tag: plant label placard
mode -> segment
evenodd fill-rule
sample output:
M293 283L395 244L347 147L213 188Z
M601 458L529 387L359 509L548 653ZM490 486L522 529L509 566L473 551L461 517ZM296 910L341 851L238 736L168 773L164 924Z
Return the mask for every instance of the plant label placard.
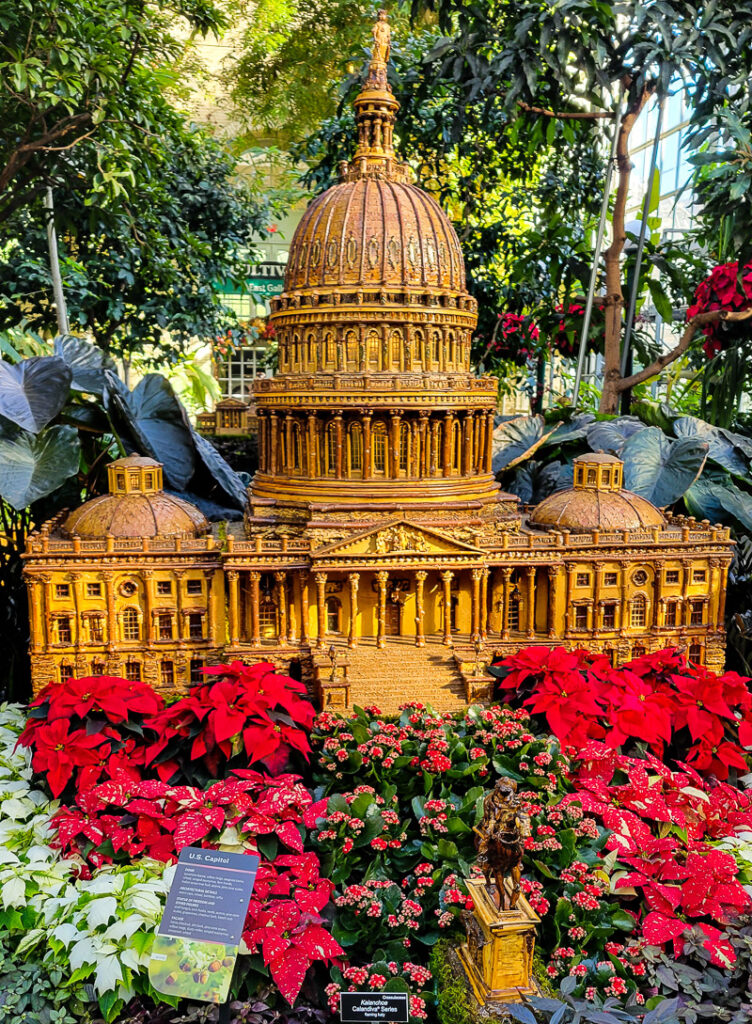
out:
M340 992L340 1017L343 1024L371 1024L371 1022L389 1022L389 1024L406 1024L409 1020L409 998L407 992Z
M234 854L216 850L187 847L181 851L161 922L153 944L148 976L154 988L163 994L221 1004L227 1000L239 945L260 858L255 855Z

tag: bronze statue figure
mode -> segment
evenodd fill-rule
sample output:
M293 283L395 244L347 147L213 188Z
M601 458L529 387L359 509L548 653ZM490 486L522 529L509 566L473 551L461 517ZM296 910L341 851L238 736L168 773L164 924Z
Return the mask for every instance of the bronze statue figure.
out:
M521 809L516 782L508 778L501 778L485 799L483 819L475 830L477 834L476 847L488 890L500 910L511 910L516 906L520 893L520 881L525 838L530 834L530 823L528 815ZM505 884L507 877L512 882L508 893Z
M381 9L378 13L378 19L373 28L372 32L373 38L372 63L382 63L386 65L389 59L391 46L391 33L387 18L387 12Z

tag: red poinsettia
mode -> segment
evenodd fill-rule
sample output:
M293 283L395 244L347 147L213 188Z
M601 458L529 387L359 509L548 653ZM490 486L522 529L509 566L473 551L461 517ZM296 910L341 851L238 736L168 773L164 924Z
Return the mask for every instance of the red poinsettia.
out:
M62 719L57 719L39 727L35 732L35 750L32 763L35 772L45 777L53 796L58 797L63 791L75 770L97 763L100 759L99 747L107 740L100 732L88 736L84 729L70 730L69 722Z
M700 283L695 292L694 301L687 310L687 321L700 313L723 309L734 311L746 310L752 306L752 263L745 265L740 276L738 261L717 265L708 277ZM744 325L718 321L704 325L702 330L706 337L703 348L708 358L712 358L721 351L734 345L746 335Z

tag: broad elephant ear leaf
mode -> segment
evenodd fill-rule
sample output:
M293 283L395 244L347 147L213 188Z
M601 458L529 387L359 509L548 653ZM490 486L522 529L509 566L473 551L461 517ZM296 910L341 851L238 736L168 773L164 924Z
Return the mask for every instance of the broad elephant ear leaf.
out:
M621 453L624 464L624 478L625 488L638 494L660 508L671 505L684 495L701 473L707 457L708 447L706 442L688 438L672 441L657 427L645 427L628 439Z
M559 461L544 463L532 460L517 467L512 481L506 490L519 497L524 504L536 504L552 493L557 487L559 474L562 467Z
M554 432L554 428L546 430L544 420L540 415L531 417L520 417L504 422L494 428L492 466L493 472L497 473L504 469L511 468L531 456L546 440Z
M615 419L600 421L592 425L587 432L587 442L593 452L601 451L619 455L630 437L637 433L646 429L646 425L636 417L630 416L624 416Z
M247 493L243 481L211 444L208 440L192 429L191 431L197 454L202 466L197 473L197 477L208 476L209 483L218 484L227 497L237 509L244 510L247 503ZM214 498L213 490L210 486L206 491L210 497Z
M723 523L729 520L721 500L721 494L730 486L730 482L721 482L708 478L708 474L704 473L700 478L696 480L684 494L683 500L689 514L700 520L706 519L713 523Z
M595 420L595 416L591 413L584 413L575 416L570 420L556 424L552 432L548 434L542 446L548 448L560 444L564 444L583 439L587 436L588 431Z
M56 355L63 360L72 372L72 380L71 387L76 390L98 395L102 395L107 381L106 372L116 374L116 365L109 355L94 345L81 338L71 335L60 335L54 339L54 350Z
M33 434L8 423L0 431L0 496L16 509L22 510L37 500L50 494L65 483L73 475L78 472L81 452L77 429L71 426L56 425L37 434Z
M0 360L0 415L20 427L36 434L59 413L68 400L72 376L71 370L59 356L29 357L14 365Z
M675 420L673 424L673 431L676 438L687 437L695 438L708 443L708 458L735 476L748 477L749 464L740 450L720 429L702 420L692 416L683 416Z

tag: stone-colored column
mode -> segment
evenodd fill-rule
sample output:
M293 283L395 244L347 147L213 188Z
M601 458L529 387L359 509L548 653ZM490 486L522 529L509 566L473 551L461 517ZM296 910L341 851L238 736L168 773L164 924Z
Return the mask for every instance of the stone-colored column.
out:
M351 649L357 646L358 631L357 628L358 604L358 588L360 576L358 573L349 573L348 578L350 601L350 617L349 628L348 645Z
M452 451L453 419L453 415L451 411L447 411L445 415L443 436L442 467L442 473L444 477L450 476L452 471L452 459L451 455Z
M81 585L81 578L79 573L71 573L70 577L72 588L74 607L74 627L75 631L74 636L74 645L76 652L79 652L85 637L82 636L84 624L82 620Z
M337 413L334 417L335 433L335 477L340 480L343 476L344 454L344 439L343 418L341 413Z
M302 570L297 573L300 594L301 616L300 638L301 642L305 644L308 640L309 626L309 608L307 584L308 575L306 571Z
M472 581L472 613L471 618L472 640L477 641L480 637L480 587L483 571L482 569L476 568L471 571Z
M566 564L567 579L566 600L565 631L566 635L570 633L573 625L572 618L572 600L574 585L574 578L577 567L573 564Z
M154 633L154 624L153 609L154 605L153 592L153 570L142 570L142 576L144 583L144 607L145 629L145 641L147 646L151 646L155 638Z
M408 459L408 475L414 477L421 477L421 461L423 457L424 443L424 434L421 435L419 423L414 418L411 423L411 448Z
M601 620L600 611L600 605L601 563L595 563L594 568L593 602L592 621L592 631L595 638L598 634Z
M214 579L214 570L204 570L205 585L206 591L206 637L209 642L213 644L216 640L215 635L214 595L213 587Z
M487 640L488 620L488 583L490 572L488 568L484 568L482 576L481 583L480 612L480 635L482 640Z
M266 446L267 448L266 432L267 422L265 414L260 410L257 417L258 429L259 470L263 472L267 471Z
M428 472L431 477L436 477L441 458L441 454L438 449L438 434L440 427L440 422L438 417L434 417L431 422L431 431L430 458Z
M471 412L466 412L464 419L464 443L461 462L463 475L469 475L472 471L473 437L473 417Z
M681 624L685 627L689 626L691 615L690 611L689 590L692 562L690 559L682 559L682 607Z
M278 425L278 415L273 411L270 416L269 460L268 458L270 475L276 474L277 470L277 455Z
M318 450L316 425L317 417L315 413L311 412L307 416L308 430L307 474L309 478L315 478L317 475L317 456Z
M427 576L427 572L420 570L415 573L416 587L416 646L425 647L424 622L425 609L424 606L424 586Z
M369 479L371 476L371 428L372 416L370 411L366 411L362 416L363 442L363 479Z
M287 633L287 638L289 643L297 643L297 620L295 574L291 574L289 582L288 626ZM284 589L288 590L287 582Z
M399 413L391 413L391 442L390 449L391 453L390 464L390 474L393 479L399 477L400 453L400 435L401 417Z
M443 602L444 606L443 625L443 644L447 646L452 646L451 617L451 582L455 573L449 570L441 572L441 577L443 585Z
M292 414L288 412L285 416L285 425L284 470L288 475L293 471L295 463L293 449L293 418Z
M503 588L503 592L501 634L503 640L508 640L510 636L509 622L510 608L511 583L512 567L507 566L502 568Z
M628 568L626 564L622 564L621 569L621 586L620 590L621 596L620 619L620 635L624 636L629 625L628 615L629 611ZM566 605L569 607L569 598Z
M388 571L381 571L376 574L378 585L378 601L377 624L377 647L381 648L385 648L386 612L386 590L388 578Z
M275 572L274 576L277 586L277 595L279 622L279 637L280 641L287 641L287 604L286 581L286 572Z
M175 581L176 609L178 645L185 646L187 627L186 616L183 615L183 578L185 574L185 570L177 570L173 573Z
M535 583L536 567L531 565L526 567L527 583L527 636L529 639L534 637L535 633Z
M37 578L31 578L29 582L30 639L31 639L31 653L40 653L44 648L45 633L44 628L44 616L42 582Z
M557 627L556 614L556 609L558 593L558 586L562 568L560 565L551 565L547 568L549 580L548 607L548 620L547 625L549 638L553 639L558 637L561 634Z
M487 420L485 438L485 472L492 473L493 441L494 417L494 411L489 411L487 415Z
M316 646L323 649L326 631L326 588L327 574L322 572L318 572L314 574L317 590L317 603L318 633Z
M481 473L485 462L484 453L485 438L484 440L485 424L485 417L482 411L476 411L474 419L476 440L473 464L473 469L474 473Z
M420 412L419 421L419 456L417 470L417 475L421 477L429 475L430 469L429 434L428 427L429 429L428 411L424 410Z
M109 654L114 651L117 638L116 631L115 598L112 572L107 571L102 573L102 578L105 585L105 590L107 617L107 646ZM49 611L49 606L48 593L46 593L46 606ZM49 635L49 623L47 629L47 635Z
M718 607L716 625L718 630L723 631L725 628L725 612L727 592L727 573L723 571L723 566L722 568L720 582L720 589L718 601Z
M261 642L260 631L260 584L261 572L254 570L249 573L249 578L251 586L251 614L250 618L251 634L251 646L260 646Z
M236 646L239 641L239 572L231 569L226 572L229 592L228 599L228 618L229 640L230 646Z

